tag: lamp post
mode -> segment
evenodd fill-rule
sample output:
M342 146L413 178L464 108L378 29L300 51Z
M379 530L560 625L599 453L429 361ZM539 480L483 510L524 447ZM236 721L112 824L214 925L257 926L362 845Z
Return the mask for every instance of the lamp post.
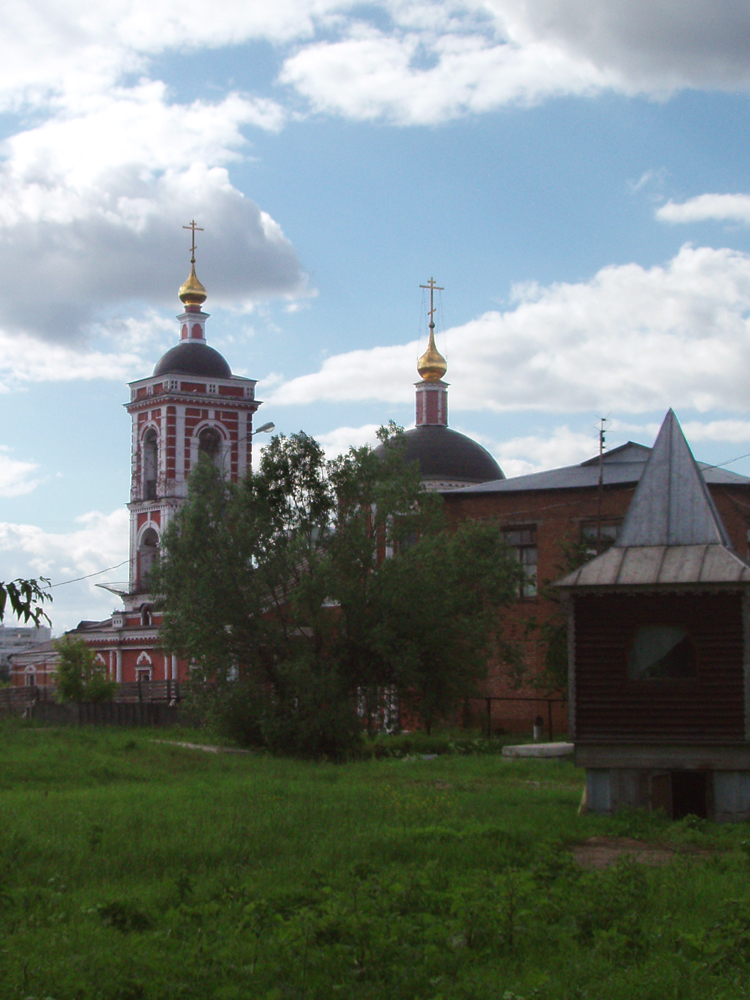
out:
M257 434L266 433L272 433L276 425L272 422L265 423L245 437L237 441L236 446L237 448L246 441L254 438ZM223 476L226 471L226 458L232 454L232 444L221 455L220 468Z

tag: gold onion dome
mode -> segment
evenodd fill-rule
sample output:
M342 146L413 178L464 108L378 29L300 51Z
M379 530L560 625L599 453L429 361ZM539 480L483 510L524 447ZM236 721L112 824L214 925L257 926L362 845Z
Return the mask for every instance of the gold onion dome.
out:
M189 306L193 305L200 306L205 302L207 295L205 288L196 276L195 269L195 263L193 259L191 262L191 273L187 280L179 290L179 297L185 306Z
M430 323L430 336L427 351L419 358L417 366L417 371L424 381L431 382L436 382L441 380L447 371L447 363L445 359L436 348L434 337L434 324Z

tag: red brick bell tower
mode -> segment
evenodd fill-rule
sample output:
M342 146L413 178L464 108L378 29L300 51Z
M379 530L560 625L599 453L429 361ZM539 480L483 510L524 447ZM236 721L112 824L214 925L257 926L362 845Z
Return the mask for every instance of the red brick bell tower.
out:
M100 585L120 597L124 606L105 622L83 622L72 632L92 646L112 679L121 682L174 682L184 679L188 666L160 649L159 634L161 618L150 583L150 573L157 562L163 531L187 497L189 472L202 457L212 461L232 482L241 479L251 467L253 416L261 403L255 399L255 380L234 375L222 355L206 343L205 327L209 315L201 310L208 294L195 272L195 233L200 230L193 221L186 229L192 230L190 275L178 292L184 308L178 318L180 339L157 363L151 375L130 383L130 400L125 406L132 420L129 581Z

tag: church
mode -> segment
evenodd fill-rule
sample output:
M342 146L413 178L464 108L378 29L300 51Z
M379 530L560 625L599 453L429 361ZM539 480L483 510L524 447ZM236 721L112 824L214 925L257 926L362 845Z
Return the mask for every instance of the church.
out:
M576 465L508 479L494 458L478 442L448 427L447 362L435 347L433 294L437 286L430 281L429 343L417 366L415 427L405 432L405 459L418 462L425 488L443 494L449 523L479 519L497 523L525 572L516 603L505 613L504 636L523 650L520 683L502 662L494 662L458 721L485 728L487 732L517 731L529 733L543 715L547 729L559 733L568 729L567 707L559 689L540 690L539 678L545 674L547 647L544 626L560 612L545 586L564 573L566 554L575 548L594 555L615 542L652 449L632 441ZM84 639L113 681L138 687L138 698L174 700L189 671L188 664L161 649L159 641L161 615L149 580L158 557L162 534L187 496L188 475L200 459L212 461L232 481L240 481L252 466L253 435L274 428L270 422L254 430L254 416L262 403L255 396L256 380L233 375L226 359L206 342L206 291L196 275L194 225L189 276L178 292L183 309L178 318L179 341L161 357L150 376L130 383L130 399L125 404L132 425L129 560L129 580L101 585L119 599L120 607L105 621L82 621L69 635ZM719 511L734 550L744 559L750 554L750 478L699 464L701 475ZM12 684L43 688L53 684L55 652L50 642L32 656L14 655Z
M129 581L101 585L120 599L123 606L106 621L83 621L68 635L85 640L113 680L126 684L138 682L169 700L175 696L178 684L187 677L187 664L159 648L160 613L150 583L150 573L159 556L161 535L187 496L189 471L205 456L235 482L242 478L252 465L253 417L261 404L255 395L256 380L233 375L227 360L206 342L206 325L209 315L202 310L208 294L195 272L194 223L190 275L178 291L184 310L178 317L180 341L160 358L150 376L130 383L130 400L124 404L132 423L129 560ZM261 431L274 429L268 424Z

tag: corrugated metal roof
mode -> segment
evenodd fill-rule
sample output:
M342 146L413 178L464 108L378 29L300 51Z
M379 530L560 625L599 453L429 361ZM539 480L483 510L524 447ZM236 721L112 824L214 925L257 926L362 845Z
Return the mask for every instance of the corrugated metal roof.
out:
M559 588L602 587L662 586L692 584L717 584L750 583L750 566L733 552L722 545L698 545L613 547L557 582Z
M670 409L663 423L627 513L617 540L610 549L559 581L557 585L563 588L594 587L625 587L666 585L750 583L750 566L732 550L731 542L708 490L705 480L691 452L674 412Z
M498 493L592 487L597 487L599 476L599 456L595 456L580 464L502 480L498 480L452 490L451 493L465 494L484 493ZM604 485L620 485L639 482L652 449L634 442L627 443L604 454L602 458L603 479ZM750 485L750 478L727 470L710 466L704 463L697 463L706 482L712 484L739 484Z
M639 546L720 544L731 548L731 542L675 415L670 408L665 418L615 544L619 547Z

